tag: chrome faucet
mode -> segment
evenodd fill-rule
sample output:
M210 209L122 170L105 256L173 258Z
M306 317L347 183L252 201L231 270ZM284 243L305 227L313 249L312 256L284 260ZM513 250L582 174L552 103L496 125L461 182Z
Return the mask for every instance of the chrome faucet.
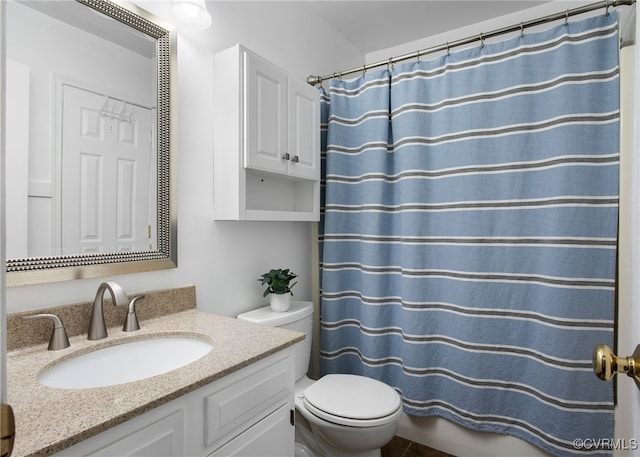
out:
M120 285L112 281L108 281L101 284L98 289L94 300L89 327L88 332L88 340L96 340L106 338L107 332L104 318L103 301L104 294L107 289L110 293L115 306L127 306L129 302L128 296Z

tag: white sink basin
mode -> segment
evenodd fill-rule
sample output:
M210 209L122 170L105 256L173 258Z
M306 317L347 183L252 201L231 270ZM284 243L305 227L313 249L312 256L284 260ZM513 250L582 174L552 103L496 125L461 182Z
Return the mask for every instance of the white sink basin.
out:
M66 360L53 366L39 375L38 382L50 387L69 389L82 389L117 385L148 378L171 371L189 364L199 359L211 351L212 347L210 343L196 338L182 337L163 337L121 343L110 346Z

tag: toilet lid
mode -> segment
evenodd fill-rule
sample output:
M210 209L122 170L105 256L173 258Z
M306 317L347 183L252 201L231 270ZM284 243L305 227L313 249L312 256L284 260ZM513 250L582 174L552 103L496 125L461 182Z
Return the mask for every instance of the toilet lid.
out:
M320 418L343 425L358 426L371 426L383 424L389 420L389 416L399 413L401 405L400 397L391 387L379 381L362 376L343 374L331 374L323 377L304 390L304 403L308 410Z

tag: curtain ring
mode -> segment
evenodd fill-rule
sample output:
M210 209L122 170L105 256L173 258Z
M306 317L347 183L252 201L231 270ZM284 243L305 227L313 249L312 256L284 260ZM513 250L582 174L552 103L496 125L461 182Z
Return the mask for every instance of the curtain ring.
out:
M393 71L394 67L393 59L391 56L388 61L388 62L387 66L389 71Z
M420 62L420 50L417 50L416 54L417 58L417 62Z
M524 35L524 24L525 23L521 22L521 37L525 36Z
M609 4L608 0L605 0L605 5L606 11L605 16L608 17L609 15Z
M449 42L446 43L447 51L447 55L450 55L450 47Z
M568 25L569 11L567 8L565 15L565 21L564 25L566 26Z
M484 47L485 43L484 38L482 33L480 33L481 47L482 48Z
M362 72L362 76L365 76L366 74L366 65L363 65Z

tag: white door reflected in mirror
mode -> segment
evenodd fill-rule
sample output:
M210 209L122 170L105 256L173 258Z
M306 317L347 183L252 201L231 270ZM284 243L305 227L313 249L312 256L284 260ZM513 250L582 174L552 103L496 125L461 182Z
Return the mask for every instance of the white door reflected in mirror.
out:
M61 255L67 255L100 252L113 252L153 250L151 234L155 232L155 207L151 206L149 196L155 197L155 171L151 138L152 109L122 101L65 84L63 92L62 139L62 184Z

